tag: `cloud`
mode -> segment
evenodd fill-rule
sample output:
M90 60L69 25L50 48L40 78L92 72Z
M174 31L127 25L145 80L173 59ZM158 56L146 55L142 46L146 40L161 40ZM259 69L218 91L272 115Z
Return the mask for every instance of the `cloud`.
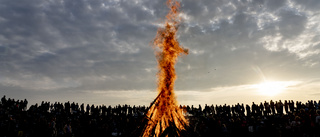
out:
M294 39L297 35L298 36L304 31L307 19L307 17L303 15L300 15L294 11L289 11L285 10L280 12L279 31L285 38L289 38L293 37Z
M1 49L2 63L5 76L17 80L25 74L32 75L28 80L38 82L45 78L60 84L65 79L72 79L85 85L91 82L86 81L94 81L104 75L111 77L111 83L126 83L118 81L123 77L128 82L133 81L138 78L143 79L140 75L149 74L143 70L149 67L146 63L150 62L155 66L154 59L147 61L143 61L147 58L153 58L153 50L149 47L149 43L155 35L156 27L151 22L156 20L151 9L153 5L147 2L133 4L121 1L112 1L108 2L100 1L91 2L83 1L74 2L70 1L33 1L17 3L6 1L2 10L1 19L4 20L1 26L8 29L2 32L1 36L3 36ZM141 82L135 87L140 87ZM114 89L111 85L109 88ZM100 83L109 81L97 82Z
M69 92L110 91L155 90L156 84L157 62L150 44L156 34L157 29L162 22L168 10L164 1L137 0L133 1L114 0L106 1L102 0L88 1L83 0L75 1L45 1L33 0L16 2L16 1L5 0L0 2L0 27L4 28L0 33L0 85L12 85L22 91L39 90L58 93L64 91ZM320 27L318 21L320 17L318 12L319 2L315 0L308 0L304 2L293 0L265 0L246 1L208 0L199 1L189 0L181 0L182 20L178 34L178 39L182 45L190 50L190 55L180 57L176 66L178 77L176 84L176 89L182 91L207 91L215 87L235 87L260 82L262 77L253 70L252 66L259 67L264 75L282 80L293 80L314 77L318 77L320 39L319 35ZM3 86L1 89L14 89Z

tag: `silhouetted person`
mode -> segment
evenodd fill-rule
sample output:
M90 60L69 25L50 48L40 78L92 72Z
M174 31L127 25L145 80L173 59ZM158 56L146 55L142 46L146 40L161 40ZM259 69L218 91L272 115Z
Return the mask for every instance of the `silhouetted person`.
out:
M7 101L5 94L1 99L1 103L4 105L6 105Z
M246 110L247 116L251 116L251 112L250 107L247 103L246 106Z
M285 100L284 105L286 114L290 113L289 112L289 102L288 104L287 100Z
M84 104L83 102L80 106L81 115L82 113L83 115L85 111L84 108Z
M86 114L90 115L88 114L90 114L89 111L90 113L90 108L89 104L87 104L86 109Z
M253 115L251 116L256 116L256 112L257 110L256 111L257 107L256 105L253 101L251 107L252 111L251 114Z
M270 104L270 105L272 112L272 114L275 115L276 114L275 111L275 105L273 101L271 99Z
M267 116L271 114L271 109L269 103L265 101L264 103L265 111L265 115Z

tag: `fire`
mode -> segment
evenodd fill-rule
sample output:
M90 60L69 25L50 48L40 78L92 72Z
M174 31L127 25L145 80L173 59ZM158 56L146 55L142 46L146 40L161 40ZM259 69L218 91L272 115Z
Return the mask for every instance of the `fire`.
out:
M162 136L181 136L180 133L181 131L185 130L188 125L188 120L183 116L183 111L178 105L174 93L174 82L176 78L175 70L174 66L176 62L178 56L183 53L188 55L188 50L181 47L179 43L176 38L176 34L180 22L179 11L180 3L175 0L168 0L166 5L170 8L170 12L167 14L164 28L159 28L153 44L154 46L156 57L158 61L158 66L159 70L158 75L158 89L159 94L152 103L146 115L148 118L147 124L144 129L143 135L144 137L155 136L155 137Z

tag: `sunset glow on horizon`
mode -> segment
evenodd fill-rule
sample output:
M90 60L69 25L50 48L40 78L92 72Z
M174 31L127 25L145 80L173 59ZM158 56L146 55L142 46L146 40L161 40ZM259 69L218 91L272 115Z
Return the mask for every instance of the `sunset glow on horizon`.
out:
M283 92L290 86L296 85L297 83L298 82L286 81L264 81L259 84L255 85L252 86L257 89L257 90L261 95L270 96L274 96L278 95L278 94Z

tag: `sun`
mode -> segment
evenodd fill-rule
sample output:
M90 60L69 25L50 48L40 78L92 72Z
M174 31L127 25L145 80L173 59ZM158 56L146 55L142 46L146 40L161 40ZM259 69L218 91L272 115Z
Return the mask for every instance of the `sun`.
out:
M286 82L276 81L267 81L260 83L255 86L260 94L263 95L270 96L274 96L280 93L281 93L287 88L288 84Z

